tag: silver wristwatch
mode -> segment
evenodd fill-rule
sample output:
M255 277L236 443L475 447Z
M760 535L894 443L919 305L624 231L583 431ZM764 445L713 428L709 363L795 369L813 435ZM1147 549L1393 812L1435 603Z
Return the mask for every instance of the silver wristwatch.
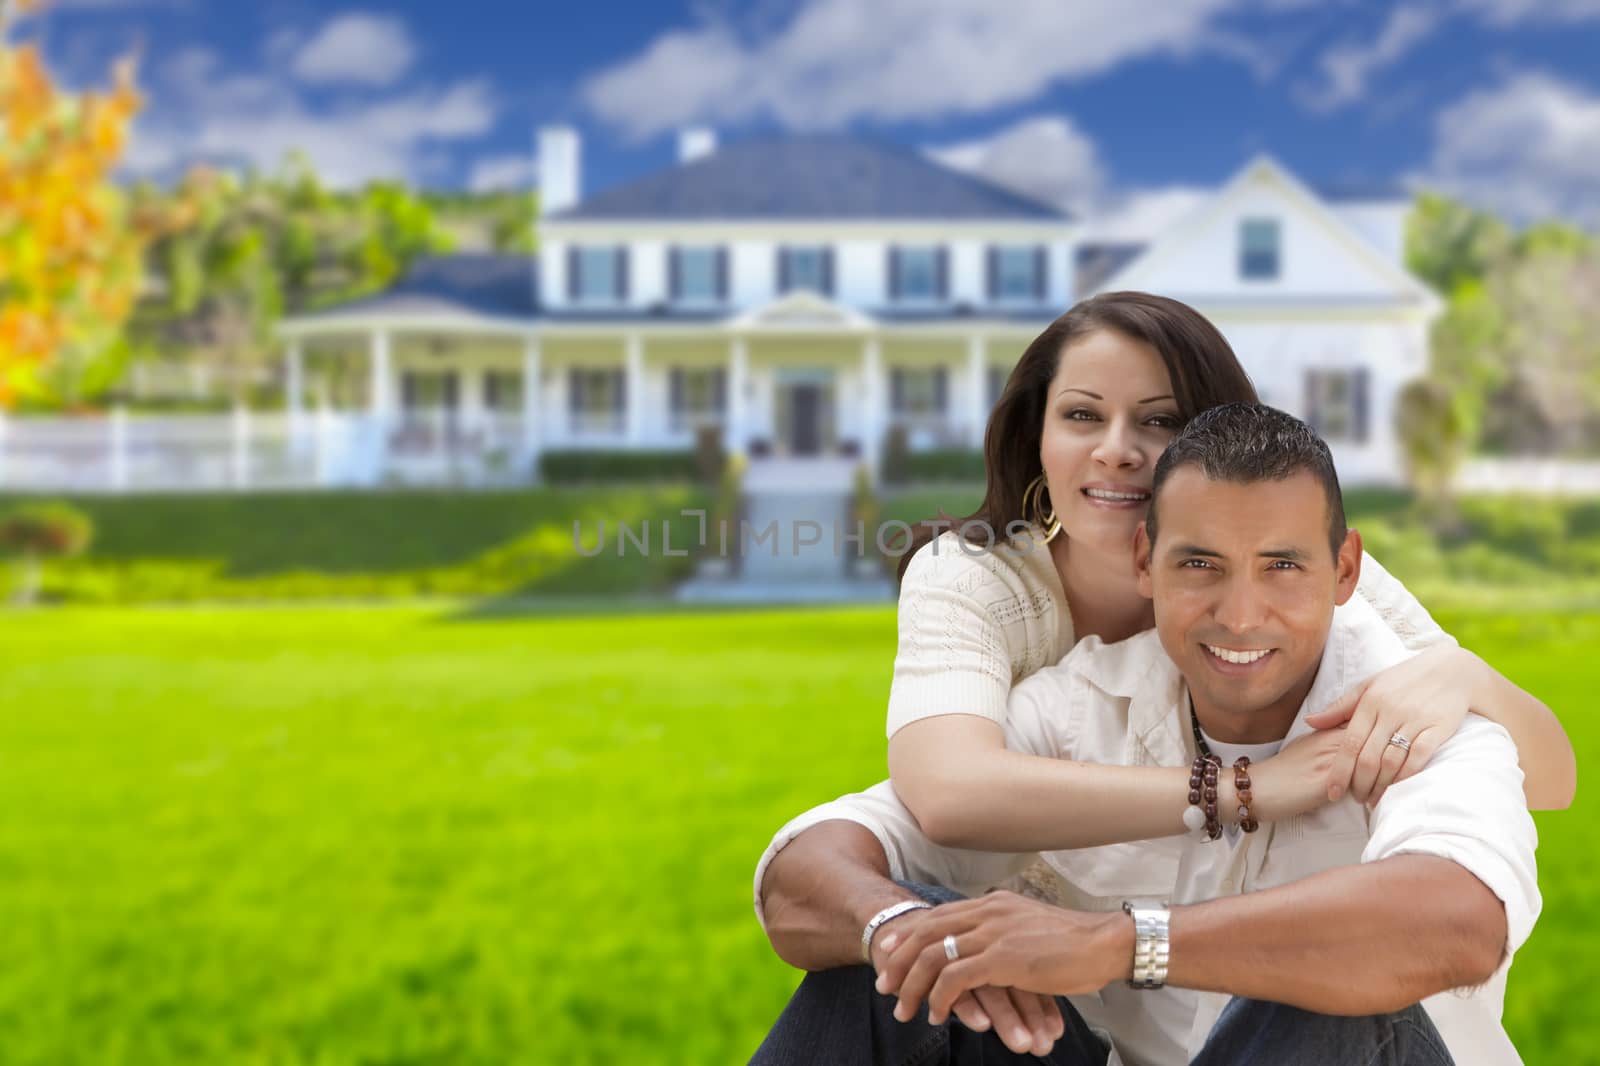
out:
M1129 985L1138 989L1156 989L1165 985L1170 955L1169 923L1171 911L1162 906L1146 906L1123 902L1123 910L1132 917L1135 924L1135 938L1132 975Z

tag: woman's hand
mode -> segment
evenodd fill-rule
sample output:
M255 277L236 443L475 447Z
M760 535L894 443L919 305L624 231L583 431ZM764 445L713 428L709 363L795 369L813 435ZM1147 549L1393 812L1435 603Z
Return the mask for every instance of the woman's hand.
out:
M1470 709L1470 701L1481 663L1475 655L1455 646L1431 647L1353 687L1325 709L1307 718L1307 723L1322 731L1344 725L1344 743L1326 778L1329 800L1336 800L1346 788L1358 802L1376 804L1391 784L1408 778L1423 768L1440 746L1453 735ZM1409 740L1409 750L1389 743L1396 734Z
M1344 733L1338 726L1306 734L1285 745L1278 753L1249 766L1253 797L1252 814L1259 821L1280 821L1318 808L1331 801L1327 781L1344 745ZM1219 776L1219 806L1228 822L1237 821L1231 815L1238 805L1232 789L1233 773L1225 766Z

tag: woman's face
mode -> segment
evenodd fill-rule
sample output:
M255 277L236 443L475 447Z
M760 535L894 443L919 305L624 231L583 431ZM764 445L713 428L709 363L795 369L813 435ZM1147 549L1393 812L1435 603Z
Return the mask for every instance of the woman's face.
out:
M1154 347L1115 331L1102 329L1065 346L1055 376L1048 386L1040 455L1049 488L1049 497L1064 534L1072 541L1103 550L1132 552L1133 534L1148 508L1154 465L1179 428L1181 419L1166 369Z

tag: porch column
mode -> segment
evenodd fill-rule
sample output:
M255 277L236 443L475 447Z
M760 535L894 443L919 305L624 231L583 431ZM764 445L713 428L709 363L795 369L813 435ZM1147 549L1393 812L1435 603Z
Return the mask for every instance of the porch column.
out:
M540 430L542 358L541 339L536 336L529 336L525 341L523 361L522 433L525 456L531 472L536 479L541 438Z
M301 340L297 337L289 340L286 351L286 407L289 439L292 447L297 447L303 435L303 353Z
M391 361L390 335L387 330L373 330L370 337L370 369L369 412L386 420L392 412Z
M968 429L969 439L973 446L981 449L988 414L986 360L986 341L982 335L973 335L968 341Z
M883 419L884 405L880 339L871 335L862 341L862 376L863 384L861 396L862 454L868 466L871 478L876 483L879 476L879 465L883 434Z
M644 399L643 344L641 336L631 333L625 340L626 371L625 400L626 438L630 444L639 444L643 439L645 406Z
M748 443L747 415L745 399L748 377L748 353L746 340L739 335L729 340L729 347L727 376L725 449L730 453L745 453Z

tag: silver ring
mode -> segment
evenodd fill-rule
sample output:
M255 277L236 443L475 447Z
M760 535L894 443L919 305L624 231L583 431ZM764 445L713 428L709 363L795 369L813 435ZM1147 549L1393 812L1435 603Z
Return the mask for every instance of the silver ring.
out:
M1411 741L1401 734L1397 732L1389 739L1388 744L1408 752L1411 745Z
M943 946L944 952L948 960L955 961L959 958L959 954L954 935L947 935L943 941Z

